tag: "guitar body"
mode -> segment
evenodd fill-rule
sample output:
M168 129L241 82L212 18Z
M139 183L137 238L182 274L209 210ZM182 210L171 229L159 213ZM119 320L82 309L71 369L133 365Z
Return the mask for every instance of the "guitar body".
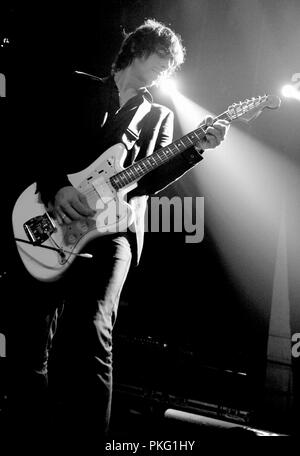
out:
M71 184L86 196L89 206L97 212L92 218L88 218L68 224L59 225L47 211L47 209L41 201L39 193L36 193L36 183L31 184L20 196L14 207L12 217L14 235L16 239L21 239L26 242L17 241L17 248L23 262L29 273L37 279L43 281L55 281L64 273L74 260L76 256L89 241L97 237L126 230L133 221L134 215L131 207L125 200L127 193L135 187L136 183L130 184L117 191L113 187L110 181L110 177L123 170L123 165L126 155L126 147L122 144L117 144L107 150L98 159L85 169L77 173L68 175ZM38 245L44 246L50 248L43 248ZM25 243L29 241L34 243Z

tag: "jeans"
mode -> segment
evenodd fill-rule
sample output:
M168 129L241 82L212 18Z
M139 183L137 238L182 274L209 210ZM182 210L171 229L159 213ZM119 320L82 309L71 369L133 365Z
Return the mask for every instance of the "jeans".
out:
M84 250L93 254L93 259L78 258L74 261L61 281L54 284L45 284L34 281L25 291L26 299L18 303L18 313L12 318L11 349L8 355L10 359L12 379L11 386L11 403L14 409L40 410L43 401L41 400L47 387L48 377L48 362L54 334L58 327L58 335L64 346L64 360L61 365L66 374L61 383L65 382L64 415L70 426L75 426L77 430L84 428L97 435L105 435L109 425L112 395L112 332L116 319L121 292L130 267L132 255L129 236L104 236L89 243ZM59 344L54 348L59 349ZM34 404L39 404L35 409Z

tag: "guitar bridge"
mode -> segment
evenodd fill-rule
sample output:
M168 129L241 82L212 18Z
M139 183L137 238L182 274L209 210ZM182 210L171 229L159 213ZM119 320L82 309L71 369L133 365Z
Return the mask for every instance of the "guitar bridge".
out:
M26 222L23 225L26 234L29 240L34 244L39 245L46 241L56 230L56 227L52 219L47 212L44 214L30 219Z

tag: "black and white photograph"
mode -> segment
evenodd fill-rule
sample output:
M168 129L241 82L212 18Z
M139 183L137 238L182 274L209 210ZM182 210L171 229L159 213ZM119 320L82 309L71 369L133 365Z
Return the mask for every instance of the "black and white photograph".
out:
M242 453L248 449L288 449L300 440L300 2L296 0L102 0L90 2L18 2L6 0L0 5L0 133L1 155L0 356L0 451L43 453L48 449L58 452L101 455L175 453L200 454Z

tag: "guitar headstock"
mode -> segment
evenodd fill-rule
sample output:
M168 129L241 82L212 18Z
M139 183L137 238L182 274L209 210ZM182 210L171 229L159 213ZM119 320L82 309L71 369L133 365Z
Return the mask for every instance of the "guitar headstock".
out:
M228 108L227 114L231 120L239 119L243 121L248 122L258 117L265 108L273 109L277 109L280 105L281 101L279 97L274 95L263 95L237 103L235 103Z

